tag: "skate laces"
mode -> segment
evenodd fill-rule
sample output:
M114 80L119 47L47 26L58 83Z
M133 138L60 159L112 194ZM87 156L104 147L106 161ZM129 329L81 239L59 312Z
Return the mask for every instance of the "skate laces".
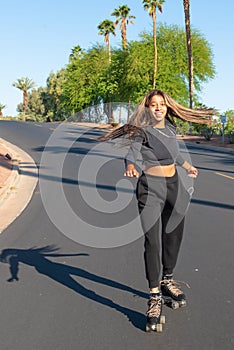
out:
M183 281L176 281L172 279L166 279L161 281L161 283L165 285L168 290L172 293L177 296L181 294L183 294L180 284L182 284L186 285L187 288L190 288L189 284Z
M149 301L148 302L149 310L148 308L147 315L149 317L160 317L161 313L162 300L162 296L160 295L155 297L151 296Z

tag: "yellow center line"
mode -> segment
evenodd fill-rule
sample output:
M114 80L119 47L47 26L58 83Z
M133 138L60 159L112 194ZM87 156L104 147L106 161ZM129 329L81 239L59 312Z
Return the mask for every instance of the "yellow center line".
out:
M228 178L234 180L234 177L230 176L217 172L215 172L215 174Z

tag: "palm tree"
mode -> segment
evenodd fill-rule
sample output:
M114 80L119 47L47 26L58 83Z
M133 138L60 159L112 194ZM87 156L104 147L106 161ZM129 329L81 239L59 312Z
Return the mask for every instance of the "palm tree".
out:
M116 18L115 22L114 23L115 27L119 22L120 29L121 31L122 41L122 47L125 52L127 48L127 25L129 24L133 24L133 21L130 19L135 19L136 17L132 15L129 15L130 11L130 8L126 5L121 5L123 6L119 6L119 8L115 9L113 13L111 13L111 16L115 16Z
M99 24L97 28L99 29L99 33L97 34L104 35L104 41L107 45L108 47L108 51L109 63L111 63L111 54L110 37L110 33L114 35L114 36L116 35L115 30L115 26L113 22L109 20L105 19L107 20L104 20Z
M26 113L28 105L28 91L32 88L36 86L36 84L30 79L26 77L23 77L19 79L13 83L13 86L19 89L23 92L23 109L24 113L23 120L26 121Z
M154 48L154 69L153 84L153 88L154 90L156 85L157 67L157 35L156 37L157 29L157 7L161 14L162 12L162 6L165 1L166 0L142 0L143 5L145 10L148 10L149 14L153 21L153 28Z
M0 118L4 117L3 116L2 110L7 106L5 104L4 106L1 102L0 105Z
M190 108L194 107L193 106L194 83L193 66L193 59L192 52L191 37L190 18L190 0L183 0L184 11L185 15L186 38L188 55L188 60L189 80L189 88L190 104Z

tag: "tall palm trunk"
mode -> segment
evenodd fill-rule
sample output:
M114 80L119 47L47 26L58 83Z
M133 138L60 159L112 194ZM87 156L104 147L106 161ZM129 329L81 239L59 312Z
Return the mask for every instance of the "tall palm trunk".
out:
M28 104L28 95L27 91L23 91L23 114L24 112L23 118L25 122L26 120L26 115Z
M184 9L185 17L186 38L187 43L188 59L189 80L189 92L190 104L190 108L193 108L193 104L194 86L194 78L193 69L194 71L193 62L192 47L191 40L191 36L190 17L190 0L183 0Z
M127 31L126 24L126 20L123 20L121 33L122 41L122 47L125 52L127 48Z
M110 64L111 62L111 51L110 38L109 34L110 33L106 34L106 36L105 40L107 44L108 50L108 60Z
M154 45L154 68L153 85L153 89L155 89L156 84L157 68L157 39L156 35L157 31L156 22L156 10L155 13L153 17L153 29Z
M24 111L23 118L25 122L26 120L26 113L28 106L28 90L29 90L35 86L35 84L33 81L26 77L24 77L19 79L13 83L13 86L19 89L23 92L23 113Z
M157 51L157 8L162 14L163 9L162 6L165 0L142 0L142 1L144 5L144 9L148 11L149 14L152 19L153 23L153 30L154 50L154 65L153 82L152 86L154 90L156 86L157 69L157 67L158 61L157 63L158 58Z
M111 48L110 41L108 38L108 53L109 63L111 63Z
M130 20L136 17L132 15L129 15L130 9L127 5L122 5L124 6L119 6L119 8L115 9L113 13L111 13L111 16L115 16L116 18L115 22L114 23L115 27L119 22L120 25L122 41L122 45L123 51L126 51L127 49L127 25L129 24L133 24L133 22L134 21Z
M116 35L115 32L115 28L114 23L109 20L104 20L98 25L99 33L100 35L104 35L104 41L107 45L108 49L108 57L109 65L111 62L111 51L110 38L110 34Z

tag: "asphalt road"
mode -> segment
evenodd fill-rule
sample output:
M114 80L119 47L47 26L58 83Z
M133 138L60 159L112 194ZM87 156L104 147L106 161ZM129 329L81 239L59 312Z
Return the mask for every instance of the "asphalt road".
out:
M164 306L166 323L161 334L147 334L144 330L148 288L144 275L143 256L143 239L136 226L127 225L136 216L136 206L131 183L135 186L135 179L122 181L123 165L121 157L124 151L110 147L98 148L95 138L101 132L68 124L57 134L57 138L48 142L50 136L56 134L56 124L4 122L0 121L0 136L29 153L40 167L40 182L28 207L0 236L1 257L0 268L0 285L1 307L0 320L1 350L32 350L109 350L132 349L203 350L234 349L233 319L234 307L233 281L234 257L233 251L234 243L233 217L234 179L233 155L204 149L199 146L189 148L193 164L198 167L200 173L194 184L195 190L186 220L185 235L176 271L176 278L189 284L190 288L183 287L188 299L188 307L174 311ZM70 211L61 214L61 197L59 192L60 174L62 178L63 194ZM130 200L126 211L118 207L118 191L122 194L120 203ZM119 242L115 231L119 225L121 233ZM107 231L107 242L102 236L102 231ZM81 167L86 171L78 178ZM78 223L72 221L74 217L79 218ZM97 184L97 192L95 187L94 176Z

